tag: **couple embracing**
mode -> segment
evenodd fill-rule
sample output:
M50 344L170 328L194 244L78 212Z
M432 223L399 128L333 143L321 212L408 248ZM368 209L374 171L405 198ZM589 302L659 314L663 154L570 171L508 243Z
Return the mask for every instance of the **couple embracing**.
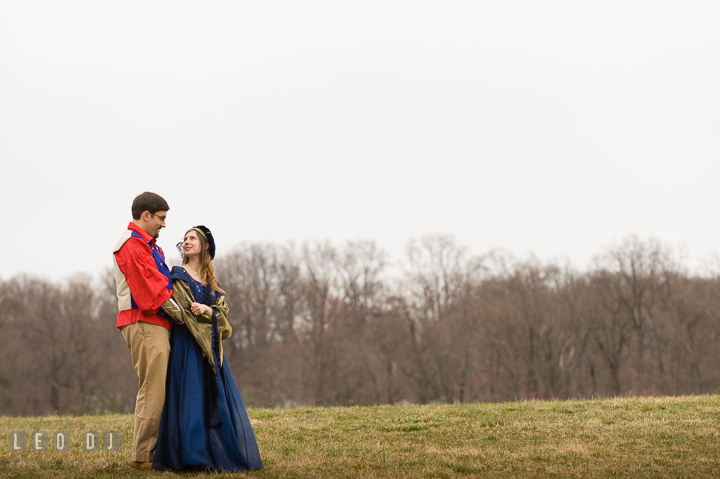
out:
M146 192L136 197L132 205L132 221L114 249L114 265L119 310L117 325L126 340L139 381L134 421L133 451L130 465L135 468L229 472L255 470L263 468L256 442L245 407L229 367L224 360L222 340L231 336L231 327L227 320L228 308L223 290L218 285L212 261L215 255L215 242L211 231L203 225L190 228L177 246L183 259L182 265L169 270L162 251L155 242L164 226L169 206L158 194Z

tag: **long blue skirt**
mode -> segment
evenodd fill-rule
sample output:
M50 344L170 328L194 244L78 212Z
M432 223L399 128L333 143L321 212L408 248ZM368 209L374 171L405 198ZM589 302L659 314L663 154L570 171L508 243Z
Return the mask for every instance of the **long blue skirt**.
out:
M171 350L169 358L166 385L166 394L156 451L152 469L162 469L196 471L207 470L222 472L234 472L256 470L263 467L255 437L242 399L227 362L214 374L209 363L203 356L200 347L184 325L174 325L171 334Z

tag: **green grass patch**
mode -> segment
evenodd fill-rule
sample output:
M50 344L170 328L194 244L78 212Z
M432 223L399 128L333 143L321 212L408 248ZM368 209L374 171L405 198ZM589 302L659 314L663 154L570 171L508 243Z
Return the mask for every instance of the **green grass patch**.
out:
M495 404L360 407L346 408L250 409L250 413L266 469L257 472L224 476L230 477L295 478L370 478L565 477L588 478L623 477L720 477L720 395L665 398L642 398L636 397L581 401L529 401ZM104 416L0 418L0 477L79 478L204 477L209 474L179 474L135 471L128 466L132 437L132 415L108 415ZM49 431L70 431L72 448L66 452L10 452L11 431ZM120 452L83 453L80 443L82 431L101 431L119 430L124 446Z

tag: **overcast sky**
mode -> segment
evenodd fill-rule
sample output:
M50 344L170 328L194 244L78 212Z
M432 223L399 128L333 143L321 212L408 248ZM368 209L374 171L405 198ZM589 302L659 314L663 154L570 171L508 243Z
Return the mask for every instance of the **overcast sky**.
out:
M129 222L132 198L147 189L164 196L171 208L158 243L169 253L188 227L205 223L216 235L219 255L244 241L372 240L399 260L409 239L437 233L451 235L478 255L500 247L521 258L533 253L542 260L567 259L581 270L603 249L633 234L684 247L694 264L720 250L718 210L720 195L720 2L378 1L124 2L3 0L0 4L0 208L4 231L0 238L0 279L24 272L58 281L79 271L95 274L112 265L112 248Z

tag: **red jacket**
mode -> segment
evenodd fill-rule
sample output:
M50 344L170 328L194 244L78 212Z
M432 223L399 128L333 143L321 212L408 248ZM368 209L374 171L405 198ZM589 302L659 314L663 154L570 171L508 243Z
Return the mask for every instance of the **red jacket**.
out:
M163 303L172 297L173 291L169 287L169 277L158 270L159 266L168 269L164 262L164 255L161 249L155 244L155 240L131 221L128 226L128 230L116 246L114 254L116 285L117 283L119 313L117 319L117 328L142 321L162 326L170 331L171 325L169 320L158 314L159 309ZM151 248L156 249L156 254L162 261L161 266L156 262Z

